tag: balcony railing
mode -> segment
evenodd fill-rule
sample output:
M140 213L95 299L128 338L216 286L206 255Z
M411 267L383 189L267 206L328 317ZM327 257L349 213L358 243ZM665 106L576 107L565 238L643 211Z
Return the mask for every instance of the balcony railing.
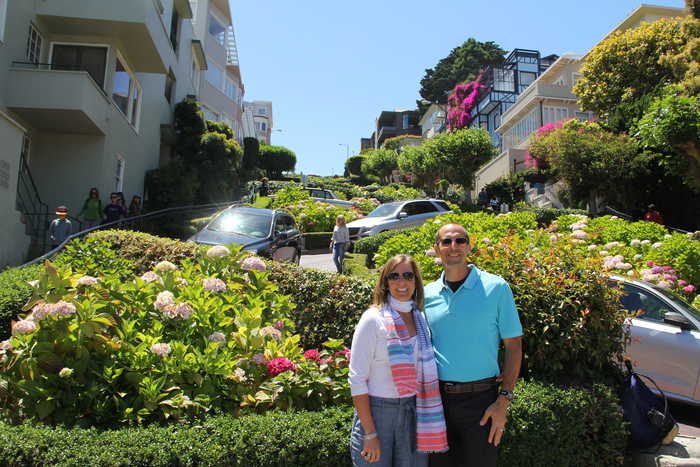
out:
M225 43L224 45L226 49L227 65L232 66L239 66L239 61L237 47L233 25L229 25L226 30L225 37Z
M26 69L50 71L77 71L86 72L94 82L97 88L105 95L107 95L103 88L100 80L87 68L80 65L45 63L18 61L12 61L12 68Z

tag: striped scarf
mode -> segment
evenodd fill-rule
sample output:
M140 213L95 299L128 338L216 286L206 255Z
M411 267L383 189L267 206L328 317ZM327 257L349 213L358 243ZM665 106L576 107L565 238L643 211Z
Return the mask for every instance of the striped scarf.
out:
M387 348L393 381L400 396L416 395L417 443L417 450L424 453L443 452L448 450L446 427L439 387L437 368L426 321L421 312L413 308L413 314L417 333L419 358L416 366L408 329L399 313L386 304L382 308L382 314L387 332Z

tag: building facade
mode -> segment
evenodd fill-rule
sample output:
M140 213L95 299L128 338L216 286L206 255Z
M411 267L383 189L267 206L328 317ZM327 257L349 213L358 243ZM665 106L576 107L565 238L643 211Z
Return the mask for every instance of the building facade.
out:
M273 123L272 102L268 101L253 101L249 102L244 102L244 107L245 119L252 120L252 130L251 134L245 136L251 136L257 138L262 143L269 145L271 144L271 135L273 127Z
M197 79L198 99L206 119L225 123L232 128L236 140L242 145L244 135L243 104L244 88L242 80L231 10L228 0L189 0L193 16L192 20L196 37L200 40L207 65L202 77Z
M361 138L361 149L375 149L382 148L386 139L404 135L410 135L421 136L421 129L418 123L418 115L416 111L412 110L397 110L393 111L382 111L375 121L374 130L370 138Z
M418 123L421 129L421 135L423 139L429 139L433 137L437 134L446 130L446 125L447 105L432 103L424 113Z
M143 195L145 174L170 156L174 142L173 109L177 102L200 95L213 101L212 92L199 76L209 68L202 41L193 26L194 4L185 0L48 0L39 1L0 0L0 138L0 213L5 221L0 249L0 266L24 262L32 237L40 240L57 205L67 205L70 215L77 215L92 186L99 189L103 203L107 205L110 191L123 192L128 203L133 195ZM74 232L81 226L80 222L74 222ZM222 0L219 6L229 4Z

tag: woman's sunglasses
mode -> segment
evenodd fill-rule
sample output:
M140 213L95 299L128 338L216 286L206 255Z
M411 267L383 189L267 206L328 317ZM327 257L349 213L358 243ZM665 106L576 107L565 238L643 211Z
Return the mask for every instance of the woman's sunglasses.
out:
M463 245L467 244L468 240L466 237L459 237L455 238L444 238L439 241L440 245L443 246L450 246L453 242L458 245Z
M390 273L386 276L389 281L396 281L402 278L405 280L409 281L414 280L415 276L414 272L410 271L407 271L402 273L394 272Z

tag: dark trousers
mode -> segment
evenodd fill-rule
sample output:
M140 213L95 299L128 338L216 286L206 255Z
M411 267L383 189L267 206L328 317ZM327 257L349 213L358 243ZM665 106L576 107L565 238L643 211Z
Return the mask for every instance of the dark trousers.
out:
M456 394L447 394L442 390L442 398L445 414L449 447L449 452L442 454L430 454L430 467L493 467L497 466L498 447L488 443L491 421L481 427L479 423L487 407L498 398L498 389L495 385L494 388L485 391Z

